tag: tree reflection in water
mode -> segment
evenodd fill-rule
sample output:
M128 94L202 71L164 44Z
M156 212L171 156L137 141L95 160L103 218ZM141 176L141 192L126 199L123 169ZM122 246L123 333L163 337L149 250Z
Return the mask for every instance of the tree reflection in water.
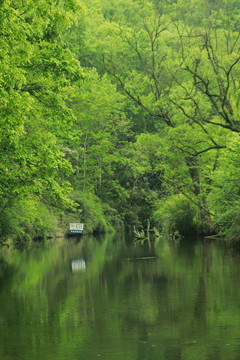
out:
M110 360L134 359L139 360L173 360L177 359L188 360L202 359L237 360L239 352L240 295L238 285L240 270L240 260L218 242L202 240L183 242L176 246L163 239L150 243L136 243L120 234L103 236L101 238L83 237L79 243L72 239L21 252L2 250L0 260L0 304L0 358L6 360L19 359L69 359L76 360L82 358L89 360L99 357ZM129 258L138 260L128 261Z

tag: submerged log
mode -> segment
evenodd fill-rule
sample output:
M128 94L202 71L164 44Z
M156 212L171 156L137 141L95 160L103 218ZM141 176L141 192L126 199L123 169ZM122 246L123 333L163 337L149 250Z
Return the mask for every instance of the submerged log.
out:
M157 256L151 256L147 257L142 257L132 258L128 258L125 260L129 261L144 260L148 260L157 259Z
M215 240L219 239L222 239L227 235L223 234L214 234L212 235L204 236L205 239L217 239Z

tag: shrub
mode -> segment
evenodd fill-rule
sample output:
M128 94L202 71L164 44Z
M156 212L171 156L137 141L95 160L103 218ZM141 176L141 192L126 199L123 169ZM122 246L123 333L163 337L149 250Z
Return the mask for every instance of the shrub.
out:
M187 198L183 195L174 195L159 203L157 209L153 214L153 218L157 226L164 232L172 235L177 232L184 237L188 237L197 233L199 229L198 210L194 204Z
M85 224L84 228L85 228L87 233L93 233L108 232L120 227L122 222L116 210L112 208L107 204L103 204L99 198L95 195L91 193L84 193L78 192L80 193L75 192L73 195L74 201L78 204L80 212L82 212L77 215L73 215L72 219L77 216L79 221ZM72 215L68 215L69 220Z
M10 239L15 243L26 243L30 241L35 238L44 238L51 233L54 233L57 227L57 223L56 216L50 212L46 205L43 204L37 199L33 197L18 201L13 201L1 212L0 221L0 237L2 242Z

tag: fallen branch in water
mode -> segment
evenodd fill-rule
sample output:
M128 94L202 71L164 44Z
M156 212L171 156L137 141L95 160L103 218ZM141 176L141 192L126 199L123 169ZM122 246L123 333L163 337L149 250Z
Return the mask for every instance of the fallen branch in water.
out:
M132 258L128 258L125 260L129 261L142 260L150 260L158 258L155 256L152 257L144 257Z
M146 239L145 234L143 229L141 232L134 227L136 226L133 226L133 232L136 238L137 237L139 239Z
M215 235L204 236L204 238L209 239L220 239L225 237L227 235L223 234L213 234Z

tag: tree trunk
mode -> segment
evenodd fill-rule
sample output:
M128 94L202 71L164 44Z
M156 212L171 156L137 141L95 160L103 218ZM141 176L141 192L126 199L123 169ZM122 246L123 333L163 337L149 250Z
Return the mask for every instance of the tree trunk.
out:
M202 225L202 231L203 235L209 235L213 233L213 229L214 227L212 221L211 216L206 199L206 197L202 189L201 182L201 174L200 176L201 170L199 165L199 161L197 157L192 157L186 159L189 169L189 172L192 180L193 186L193 190L198 200L200 212L200 216Z
M82 191L85 192L86 182L86 166L87 160L86 162L87 152L87 135L86 135L84 140L84 144L83 161L83 180Z

